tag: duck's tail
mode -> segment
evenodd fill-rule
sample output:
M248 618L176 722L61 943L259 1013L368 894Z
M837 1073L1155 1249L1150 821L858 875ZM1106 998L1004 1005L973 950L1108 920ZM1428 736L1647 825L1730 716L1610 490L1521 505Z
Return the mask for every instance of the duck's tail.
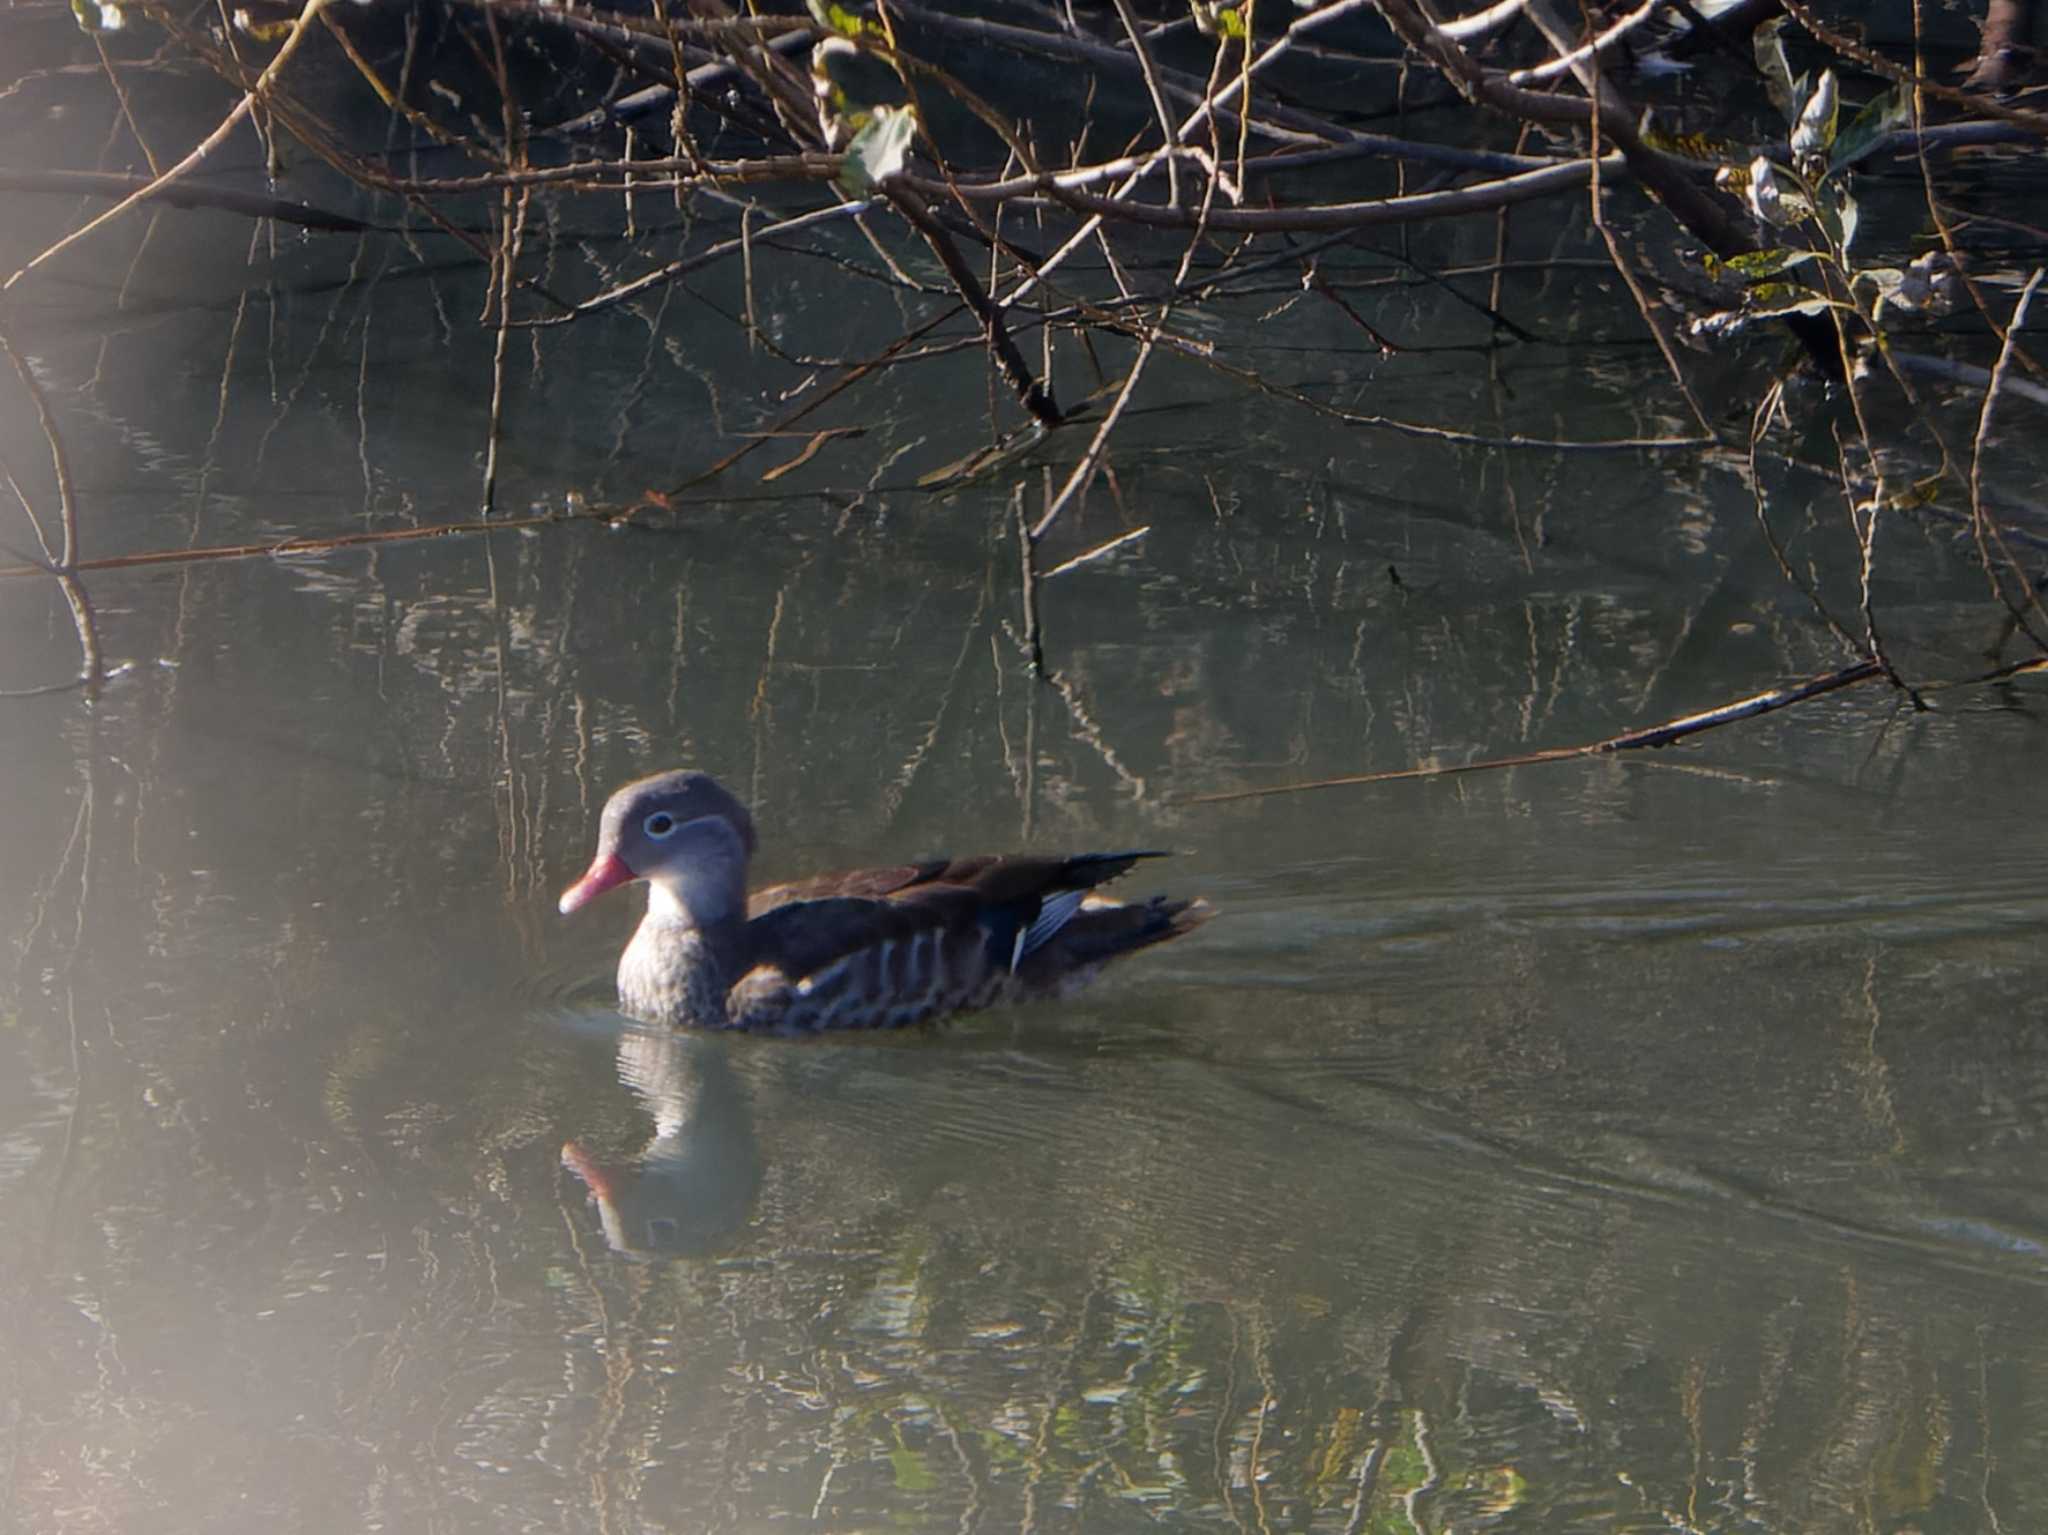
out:
M1066 978L1083 978L1111 959L1181 936L1208 921L1216 912L1206 900L1156 896L1145 902L1125 903L1091 895L1049 943L1025 962L1026 980L1055 985Z

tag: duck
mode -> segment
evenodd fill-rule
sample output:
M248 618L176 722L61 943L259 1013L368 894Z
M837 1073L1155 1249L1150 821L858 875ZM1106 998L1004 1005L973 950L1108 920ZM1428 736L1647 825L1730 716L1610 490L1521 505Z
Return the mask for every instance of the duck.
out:
M560 913L570 916L612 888L640 881L649 887L645 915L619 958L617 981L620 1012L638 1021L686 1029L791 1034L902 1028L1003 1003L1069 995L1117 958L1183 935L1214 914L1206 900L1159 897L1124 903L1097 888L1163 852L1134 850L1054 856L1022 854L945 858L845 871L748 891L756 837L752 816L738 798L706 772L676 768L617 788L604 807L590 867L558 899Z

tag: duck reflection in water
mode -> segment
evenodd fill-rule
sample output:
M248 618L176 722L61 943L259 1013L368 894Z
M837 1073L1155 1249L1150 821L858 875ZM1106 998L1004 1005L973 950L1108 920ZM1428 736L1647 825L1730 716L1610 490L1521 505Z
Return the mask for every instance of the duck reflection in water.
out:
M748 1097L729 1062L727 1038L628 1027L618 1041L617 1074L653 1117L655 1133L636 1155L618 1162L601 1162L574 1139L563 1146L562 1163L582 1182L599 1211L605 1240L616 1253L648 1261L706 1254L745 1223L761 1181L761 1168Z

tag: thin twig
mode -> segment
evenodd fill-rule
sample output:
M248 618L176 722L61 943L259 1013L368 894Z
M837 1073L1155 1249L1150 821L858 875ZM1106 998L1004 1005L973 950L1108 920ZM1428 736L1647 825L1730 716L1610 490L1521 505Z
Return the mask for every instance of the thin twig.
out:
M1168 109L1142 27L1129 0L1114 0L1118 15L1130 40L1133 54L1138 63L1160 127L1163 141L1170 149L1175 140L1174 124ZM1170 204L1177 208L1183 201L1178 158L1170 154L1166 158Z
M0 291L14 286L22 277L129 210L162 187L188 173L217 148L272 88L329 0L307 0L283 45L227 117L178 163L129 196L40 252L0 284Z
M1973 441L1969 480L1971 522L1983 567L1995 597L2007 606L2014 620L2042 650L2048 650L2048 642L2029 622L2025 610L2009 597L1993 562L1990 544L1996 541L2008 564L2017 567L1996 523L1984 507L1982 495L1982 469L1996 402L2015 352L2017 338L2023 331L2027 310L2044 277L2044 269L2036 267L2016 301L1999 354L1987 384ZM2034 612L2047 620L2038 590L2021 578L2021 591Z
M77 503L68 457L47 397L27 360L17 351L4 326L0 324L0 350L4 350L31 399L51 455L53 474L59 500L61 551L47 573L54 575L68 603L81 649L80 679L89 684L96 683L106 674L91 600L83 584L77 579L79 543ZM31 516L39 541L48 553L41 523Z
M1589 743L1467 763L1420 766L1297 783L1192 796L1187 803L1218 803L1338 787L1432 778L1609 755L1623 751L1666 746L1703 731L1776 711L1839 689L1886 675L1879 663L1865 659L1796 684L1767 691L1705 711Z

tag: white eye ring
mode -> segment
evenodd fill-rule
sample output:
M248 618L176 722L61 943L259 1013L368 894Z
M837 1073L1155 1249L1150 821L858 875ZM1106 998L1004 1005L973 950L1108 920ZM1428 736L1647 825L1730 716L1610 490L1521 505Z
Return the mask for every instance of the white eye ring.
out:
M673 816L662 810L649 815L643 822L643 829L648 836L657 840L664 840L673 834L678 824Z

